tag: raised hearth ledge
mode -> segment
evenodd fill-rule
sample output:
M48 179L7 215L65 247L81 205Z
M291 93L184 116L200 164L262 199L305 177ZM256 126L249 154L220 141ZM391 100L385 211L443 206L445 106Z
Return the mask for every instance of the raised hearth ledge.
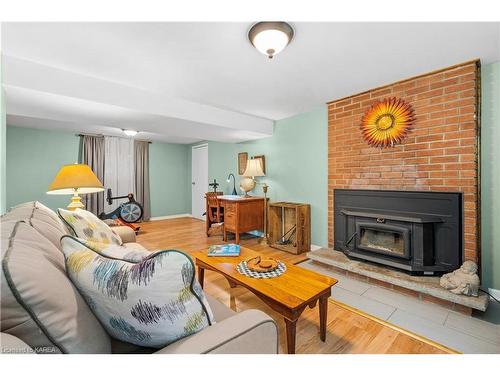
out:
M382 266L370 263L349 259L343 252L325 248L306 253L309 259L345 270L357 274L424 294L443 300L455 303L459 305L482 311L486 311L488 305L489 299L485 293L481 292L478 297L474 297L454 294L443 288L439 284L439 277L433 276L413 276L406 273Z

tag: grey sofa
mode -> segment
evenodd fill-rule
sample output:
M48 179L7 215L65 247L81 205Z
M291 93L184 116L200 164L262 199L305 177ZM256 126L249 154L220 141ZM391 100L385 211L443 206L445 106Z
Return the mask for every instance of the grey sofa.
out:
M215 316L216 323L199 332L160 349L145 348L112 339L102 327L66 275L63 255L60 249L59 239L67 231L56 213L37 202L29 202L13 208L1 218L1 256L2 262L1 285L0 326L1 330L0 345L1 353L100 353L104 354L121 353L183 354L210 353L236 354L241 353L278 353L278 337L276 323L266 314L256 309L236 313L209 295L207 298ZM123 239L125 247L140 247L132 230L121 227L113 230Z

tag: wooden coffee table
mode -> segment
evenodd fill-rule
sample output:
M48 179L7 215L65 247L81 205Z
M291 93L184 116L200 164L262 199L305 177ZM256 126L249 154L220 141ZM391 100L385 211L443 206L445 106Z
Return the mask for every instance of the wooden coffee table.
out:
M337 280L285 262L287 269L285 273L279 277L268 279L256 279L240 274L235 267L243 260L260 255L259 253L241 246L241 252L239 257L209 257L206 251L192 254L195 259L198 270L198 278L201 285L203 287L205 269L220 273L227 279L231 287L240 285L251 291L274 310L283 316L286 325L287 347L289 355L295 353L296 322L306 307L314 308L319 300L320 336L322 341L326 341L326 329L328 298L331 294L331 287L336 284Z

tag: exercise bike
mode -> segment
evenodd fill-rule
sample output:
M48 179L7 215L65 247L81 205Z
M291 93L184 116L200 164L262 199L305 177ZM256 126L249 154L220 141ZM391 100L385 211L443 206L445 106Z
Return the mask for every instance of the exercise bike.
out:
M107 189L107 194L106 201L110 206L114 200L119 199L128 199L128 201L120 204L116 209L108 213L102 212L99 216L100 220L111 219L116 220L123 225L126 225L138 232L139 228L132 223L136 223L142 219L144 211L142 206L134 199L134 195L132 193L122 196L113 197L111 189Z

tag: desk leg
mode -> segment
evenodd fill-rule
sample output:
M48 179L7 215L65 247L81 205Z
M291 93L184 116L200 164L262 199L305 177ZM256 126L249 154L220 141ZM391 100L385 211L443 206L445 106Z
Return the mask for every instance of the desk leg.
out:
M325 342L326 340L326 334L327 316L328 300L328 296L324 296L319 298L319 304L320 326L320 337L321 341Z
M198 267L198 280L201 287L203 290L204 284L204 275L205 269L199 266Z
M286 330L287 344L287 348L288 354L295 354L296 331L296 324L297 320L292 321L285 318Z
M235 237L236 237L235 240L236 244L239 244L240 242L240 233L238 232L236 232Z

